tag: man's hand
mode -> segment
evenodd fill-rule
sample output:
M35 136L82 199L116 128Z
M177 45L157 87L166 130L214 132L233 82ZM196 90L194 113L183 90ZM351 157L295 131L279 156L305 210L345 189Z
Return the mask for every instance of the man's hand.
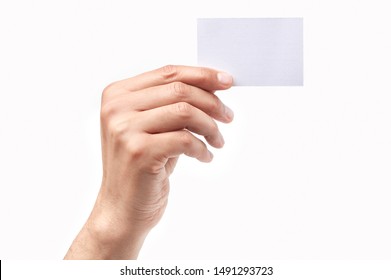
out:
M193 133L204 136L205 140L213 147L220 148L225 144L215 120L227 123L233 120L233 112L221 102L213 92L230 88L232 84L232 77L225 73L206 68L182 66L166 66L162 68L111 84L103 91L101 110L101 134L103 165L103 176L101 188L95 205L87 222L73 243L65 258L90 259L136 259L147 233L158 223L166 207L169 190L169 176L173 171L179 156L184 154L204 162L210 162L213 156L204 142L195 137Z

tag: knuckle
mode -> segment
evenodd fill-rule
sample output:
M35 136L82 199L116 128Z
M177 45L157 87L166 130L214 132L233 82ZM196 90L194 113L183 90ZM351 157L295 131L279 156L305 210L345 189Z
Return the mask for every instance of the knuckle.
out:
M213 94L213 99L211 104L210 107L210 111L215 113L219 113L223 111L223 106L224 106L222 102L214 95Z
M120 123L112 121L108 123L110 124L109 125L108 128L110 132L110 133L113 137L114 138L119 139L117 138L122 138L122 137L125 133L127 129L127 125L123 122Z
M156 175L160 173L162 169L161 165L159 165L159 164L155 162L151 164L144 167L143 165L142 170L142 171L148 174L155 175Z
M209 69L202 67L200 68L199 69L199 75L198 80L202 83L208 82L211 78L211 74Z
M191 115L192 108L191 105L185 102L177 102L179 103L175 103L173 107L174 107L174 112L180 116L184 118L189 118Z
M101 109L100 115L101 119L101 121L103 124L107 124L109 120L114 116L117 111L117 107L112 104L113 103L104 103L106 104L102 104Z
M218 130L219 130L218 126L216 122L212 120L210 124L210 130L213 134L217 134Z
M145 161L146 154L147 153L143 152L137 155L145 160L139 163L140 168L145 172L151 174L155 174L155 175L161 172L167 162L167 158L159 157L161 156L152 155L146 160ZM145 150L146 149L142 150L145 151Z
M148 149L147 145L147 141L141 137L135 137L132 139L133 140L128 142L126 148L128 156L130 159L135 160L139 159L145 156Z
M105 87L102 93L102 102L104 101L115 92L118 88L118 82L114 82L112 83L111 83Z
M161 71L162 75L165 80L169 80L169 81L173 80L177 77L178 71L177 66L173 65L167 65L163 67L162 66Z
M180 140L181 144L187 148L191 146L193 142L192 135L191 136L190 132L184 131L180 134Z
M126 143L128 131L128 126L126 122L115 122L114 120L110 120L106 125L106 128L103 134L104 136L109 138L111 143L112 143L117 147L119 148L124 146L124 143Z
M171 91L174 96L175 99L183 100L186 98L187 94L187 87L184 83L180 82L175 82L170 85L172 85L172 89Z

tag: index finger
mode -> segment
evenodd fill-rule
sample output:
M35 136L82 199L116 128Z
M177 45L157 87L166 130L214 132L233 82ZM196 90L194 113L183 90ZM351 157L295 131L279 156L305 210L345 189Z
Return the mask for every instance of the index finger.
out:
M123 80L118 82L129 91L134 91L156 86L167 84L174 82L180 82L200 88L206 91L213 92L217 90L222 90L230 88L232 86L233 80L232 76L227 73L209 68L188 66L166 65L164 67L141 74L134 77Z

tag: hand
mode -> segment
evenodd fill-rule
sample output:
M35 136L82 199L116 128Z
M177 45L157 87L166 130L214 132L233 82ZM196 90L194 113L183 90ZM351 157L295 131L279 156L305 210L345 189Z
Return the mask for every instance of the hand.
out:
M182 66L166 66L162 68L111 84L103 91L101 109L101 134L103 165L103 176L101 188L95 205L89 218L68 252L66 258L93 258L136 259L147 233L158 223L164 213L170 188L169 178L181 153L204 162L210 162L213 156L204 142L195 137L192 133L201 134L212 147L220 148L225 144L215 120L227 123L232 121L233 113L213 92L230 88L232 84L232 77L225 73L206 68Z

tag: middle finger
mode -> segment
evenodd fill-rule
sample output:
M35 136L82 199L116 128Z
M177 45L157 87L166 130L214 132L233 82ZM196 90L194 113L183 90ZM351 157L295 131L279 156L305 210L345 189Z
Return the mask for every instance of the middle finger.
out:
M134 92L129 93L129 105L132 109L140 111L148 110L180 102L186 102L201 110L216 120L226 123L231 122L233 118L233 111L228 107L214 94L193 86L188 85L180 82L175 82L169 84L148 88Z

